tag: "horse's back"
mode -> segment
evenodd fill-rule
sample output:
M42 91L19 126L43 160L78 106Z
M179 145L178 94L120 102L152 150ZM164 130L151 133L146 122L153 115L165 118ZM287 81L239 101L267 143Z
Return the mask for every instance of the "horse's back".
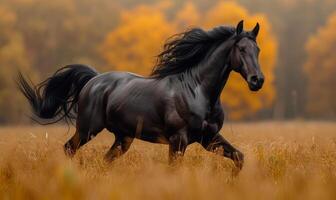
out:
M123 72L113 71L112 72L108 72L100 74L90 80L85 86L82 90L81 94L82 96L93 95L98 95L107 90L111 90L116 89L116 87L126 86L129 82L135 79L144 80L146 80L146 78L142 76L135 74L127 72Z
M149 124L152 129L147 132L153 132L153 129L158 129L161 123L162 106L161 102L164 95L164 90L160 89L162 87L157 80L140 76L132 73L124 72L109 72L98 75L87 83L80 94L79 110L79 115L85 113L88 115L103 116L105 122L108 129L119 129L112 132L133 132L139 120L143 120L143 123ZM128 130L120 130L124 127Z
M157 80L143 77L135 74L129 73L122 73L124 72L116 73L113 72L106 75L107 76L105 81L109 84L107 90L107 101L106 108L108 113L121 114L126 115L145 115L149 113L154 113L158 107L157 105L161 100L162 96L164 96L164 91L160 89L160 84Z

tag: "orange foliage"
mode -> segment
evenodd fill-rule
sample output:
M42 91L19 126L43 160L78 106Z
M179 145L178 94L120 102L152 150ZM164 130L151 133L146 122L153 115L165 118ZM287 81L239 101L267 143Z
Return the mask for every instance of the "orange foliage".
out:
M246 117L264 108L271 106L275 95L273 82L274 78L273 74L276 57L277 44L275 38L272 36L270 24L266 17L260 14L252 15L245 9L236 3L232 2L221 2L208 11L205 16L201 18L197 9L189 0L176 14L175 18L169 21L165 17L164 12L156 7L140 6L133 10L123 12L120 24L108 34L102 46L101 51L103 56L111 68L118 70L135 72L144 75L148 75L152 68L155 60L154 56L159 53L165 40L170 36L187 28L195 26L202 26L207 28L211 28L215 26L228 24L235 25L242 19L244 19L247 30L252 28L258 21L261 25L261 29L259 35L258 42L261 49L260 62L266 77L266 83L261 92L257 94L250 92L244 80L239 76L235 74L230 77L229 83L222 96L223 103L230 111L230 119L237 119Z
M19 93L15 92L17 88L12 78L15 77L18 68L24 69L28 73L32 71L29 68L29 61L25 49L23 41L22 36L18 31L13 28L17 20L17 16L13 11L8 8L4 6L0 6L0 49L0 112L0 122L8 122L14 119L19 119L22 115L22 111L24 107L24 100Z
M336 47L336 37L335 33L336 29L336 12L332 15L331 15L326 25L319 30L316 35L312 36L309 40L307 44L306 49L308 54L308 58L304 67L305 72L308 81L307 94L308 99L306 107L306 111L310 114L326 117L330 115L334 115L336 112L336 95L335 91L336 79L336 69L335 65L336 61L335 53Z
M155 57L160 51L165 40L170 36L176 32L175 26L168 22L163 14L160 10L145 6L141 6L133 10L125 11L122 13L120 25L107 35L106 39L102 46L101 51L108 64L116 70L125 70L144 75L148 75L151 71L152 67L155 62Z
M198 11L194 5L191 1L189 1L185 3L183 8L177 12L176 19L177 24L183 29L196 26L198 22L199 24L200 18Z

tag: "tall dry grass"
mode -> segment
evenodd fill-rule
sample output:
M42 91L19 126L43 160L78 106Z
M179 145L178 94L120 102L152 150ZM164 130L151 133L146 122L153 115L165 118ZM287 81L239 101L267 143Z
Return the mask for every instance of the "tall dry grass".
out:
M168 146L135 141L128 153L108 166L103 161L103 156L113 142L113 135L106 132L101 133L92 141L82 148L72 161L64 156L62 148L64 143L73 133L72 128L67 134L67 128L62 126L4 127L0 128L0 199L73 199L77 198L90 199L336 199L336 124L331 122L264 122L262 123L227 124L221 132L225 137L245 153L246 160L244 168L237 177L232 175L233 163L229 160L204 151L200 145L194 144L188 147L187 151L182 163L176 167L167 165Z

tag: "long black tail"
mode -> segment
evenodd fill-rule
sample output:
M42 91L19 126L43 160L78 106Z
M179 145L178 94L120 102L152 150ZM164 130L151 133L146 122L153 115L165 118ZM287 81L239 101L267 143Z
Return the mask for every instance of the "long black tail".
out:
M63 119L67 121L70 120L75 119L77 111L77 105L79 94L82 89L87 82L98 74L95 70L87 66L83 65L75 64L77 65L69 65L62 68L56 71L55 74L45 80L37 85L32 84L28 83L21 73L19 72L17 81L19 89L28 100L31 105L33 111L35 115L41 119L54 119L54 121L43 124L48 124L55 123ZM43 122L38 121L39 123Z

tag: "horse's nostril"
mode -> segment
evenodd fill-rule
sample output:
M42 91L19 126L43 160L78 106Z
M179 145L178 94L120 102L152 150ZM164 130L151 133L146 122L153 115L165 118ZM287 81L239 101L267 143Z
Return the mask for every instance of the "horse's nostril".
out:
M252 84L256 85L258 82L258 77L256 76L251 76L250 81Z

